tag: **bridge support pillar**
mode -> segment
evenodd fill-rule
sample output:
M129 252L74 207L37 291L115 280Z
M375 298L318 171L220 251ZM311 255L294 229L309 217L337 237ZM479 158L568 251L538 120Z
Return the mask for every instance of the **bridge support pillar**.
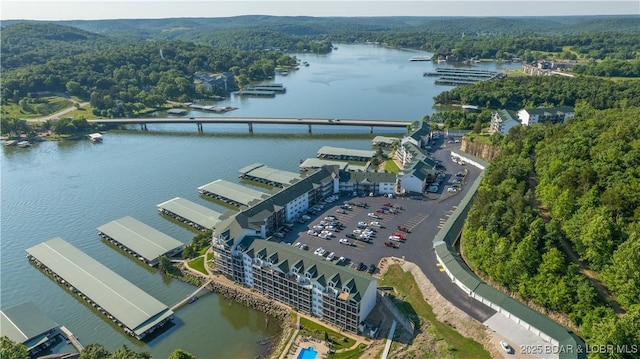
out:
M253 123L249 122L248 123L249 133L253 133Z
M146 123L140 123L140 126L141 130L147 130L147 126Z
M197 124L197 128L198 132L203 132L203 126L201 122L198 122Z
M373 126L370 126L370 134L373 134Z
M312 128L311 124L308 124L308 133L311 134L312 132Z

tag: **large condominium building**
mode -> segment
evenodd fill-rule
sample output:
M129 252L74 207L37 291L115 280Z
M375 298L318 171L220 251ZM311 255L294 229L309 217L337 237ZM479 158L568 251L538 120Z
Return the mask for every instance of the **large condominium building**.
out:
M568 106L550 108L538 108L522 109L515 113L511 111L503 109L492 112L492 118L490 127L492 132L499 132L505 136L511 128L517 126L529 126L538 123L562 123L571 118L575 117L575 113L573 108Z
M220 272L233 281L257 290L265 295L288 305L297 310L320 318L325 321L350 332L357 333L359 323L363 321L375 305L376 295L376 280L365 274L324 261L322 257L316 256L288 245L271 242L266 240L277 229L298 217L309 208L327 196L338 192L338 167L323 167L308 176L255 205L223 219L214 229L212 241L215 266Z
M522 125L527 126L537 123L558 123L565 122L567 119L575 117L575 113L573 108L568 106L560 106L562 107L544 108L540 108L522 109L518 111L518 116Z
M492 132L498 132L504 135L506 135L512 127L518 126L521 124L517 115L513 112L509 110L502 109L492 113L492 116L490 128Z

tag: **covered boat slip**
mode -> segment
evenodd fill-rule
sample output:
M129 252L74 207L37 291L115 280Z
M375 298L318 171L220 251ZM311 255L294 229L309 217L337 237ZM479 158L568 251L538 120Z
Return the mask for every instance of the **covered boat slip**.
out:
M110 319L123 328L125 332L139 339L145 336L172 319L173 312L165 305L130 282L64 240L58 237L42 243L27 249L28 258L34 264L47 272L72 291L79 295Z
M59 326L50 318L37 306L32 302L28 301L0 311L0 336L6 336L17 343L23 343L31 355L49 346L59 334Z
M200 230L211 229L215 227L219 221L222 214L213 210L180 197L177 197L157 205L158 209L160 212L190 225Z
M286 186L289 186L302 179L301 174L272 168L259 163L255 163L239 170L241 178L267 184L271 186L282 188Z
M133 253L131 254L151 265L157 264L159 257L163 255L171 256L181 251L185 247L183 243L141 222L129 216L127 216L98 227L99 235L104 238L122 246Z
M259 202L269 197L269 194L240 185L235 183L220 179L200 187L198 189L201 194L217 199L237 207L245 206L249 207L254 204Z

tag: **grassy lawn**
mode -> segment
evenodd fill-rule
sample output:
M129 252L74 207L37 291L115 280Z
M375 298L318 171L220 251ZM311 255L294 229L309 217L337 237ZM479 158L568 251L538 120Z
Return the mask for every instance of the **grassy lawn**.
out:
M300 317L300 324L301 328L298 334L302 335L311 336L320 340L324 340L326 333L335 350L347 348L351 347L355 344L354 340L330 329L320 324L303 317Z
M468 134L467 136L472 142L476 142L484 144L491 145L491 135L477 134Z
M93 108L90 104L70 112L61 117L67 118L71 118L76 119L80 118L91 119L96 119L100 117L93 114Z
M356 349L350 350L338 353L333 353L328 355L328 359L355 359L360 358L360 357L364 352L367 347L368 346L364 344L360 344Z
M480 344L469 338L463 336L448 325L438 321L430 305L425 301L415 280L410 272L404 272L399 265L391 265L381 281L381 285L389 286L393 286L398 293L398 296L404 300L400 302L399 308L404 311L413 321L429 321L432 325L434 331L433 334L441 338L446 342L450 352L454 352L460 358L490 358L490 354Z
M204 258L205 257L201 256L197 258L188 262L188 266L191 268L196 270L206 275L208 274L204 266Z
M391 159L385 161L385 169L387 172L396 173L396 175L399 171L399 168L395 162Z
M34 118L47 116L67 108L73 106L73 103L67 99L55 96L48 96L44 97L39 97L25 100L22 105L19 103L15 103L11 102L2 106L2 114L7 117L28 118Z

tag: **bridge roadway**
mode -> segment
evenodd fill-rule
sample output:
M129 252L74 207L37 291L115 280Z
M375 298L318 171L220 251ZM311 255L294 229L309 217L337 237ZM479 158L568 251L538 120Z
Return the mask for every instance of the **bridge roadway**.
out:
M199 132L203 132L202 123L229 124L247 124L252 134L254 124L276 124L299 125L307 125L309 133L311 133L311 125L359 126L370 127L371 134L374 127L390 127L405 128L413 122L406 121L373 120L351 119L332 119L310 118L271 118L249 117L192 117L188 118L178 117L159 118L133 118L111 119L103 119L87 120L91 123L104 124L115 124L119 125L130 124L139 124L144 131L147 124L196 124Z

